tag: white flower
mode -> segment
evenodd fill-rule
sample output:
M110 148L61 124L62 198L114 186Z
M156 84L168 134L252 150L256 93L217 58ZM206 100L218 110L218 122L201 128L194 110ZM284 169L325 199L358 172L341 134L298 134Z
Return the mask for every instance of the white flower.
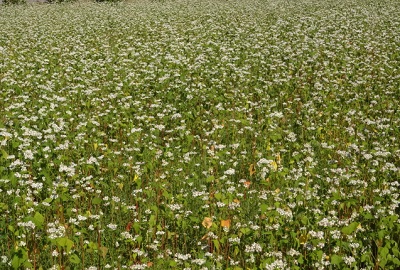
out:
M81 215L77 215L79 216L77 217L79 221L83 221L87 220L87 217Z
M34 159L33 152L30 150L25 150L24 153L24 158L29 160L33 160Z
M227 170L223 173L226 175L234 175L235 173L235 169L231 168Z
M118 226L115 224L110 223L110 224L107 225L108 228L112 230L116 230Z
M346 264L349 266L351 266L353 262L354 263L356 261L354 257L350 256L345 256L344 255L343 260L345 263Z
M246 245L245 248L245 252L247 253L262 252L262 248L260 244L256 243L251 244L253 245Z
M7 256L1 256L2 263L5 263L3 264L7 263L8 259Z
M53 250L52 255L53 257L57 257L59 254L57 250Z
M291 142L295 142L296 140L296 134L292 132L290 132L287 137L286 139Z
M191 261L193 264L196 264L200 266L204 264L205 262L206 264L206 260L204 259L195 259Z
M87 162L86 163L90 165L92 164L99 165L99 164L96 158L92 156L87 160Z

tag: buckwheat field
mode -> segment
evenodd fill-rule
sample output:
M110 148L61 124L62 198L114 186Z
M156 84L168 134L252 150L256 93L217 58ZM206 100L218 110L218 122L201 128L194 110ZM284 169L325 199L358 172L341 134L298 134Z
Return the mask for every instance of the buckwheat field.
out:
M152 1L140 0L113 4L84 2L57 4L33 4L0 7L0 269L202 269L400 269L400 2L395 0L298 0L180 0Z

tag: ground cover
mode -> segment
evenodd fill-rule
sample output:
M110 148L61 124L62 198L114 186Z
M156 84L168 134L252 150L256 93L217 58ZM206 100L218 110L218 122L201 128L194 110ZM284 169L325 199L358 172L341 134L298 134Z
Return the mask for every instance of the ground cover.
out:
M0 268L60 269L398 269L400 265L399 173L400 163L400 6L399 1L255 1L141 1L109 5L89 3L48 5L0 6Z

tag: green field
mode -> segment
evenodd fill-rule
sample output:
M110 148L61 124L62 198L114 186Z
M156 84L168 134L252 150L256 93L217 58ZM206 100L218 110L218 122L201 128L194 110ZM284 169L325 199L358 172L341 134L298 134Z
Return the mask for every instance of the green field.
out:
M152 1L140 0L127 3L102 4L88 3L0 6L0 269L232 269L400 269L400 2L395 0L298 0L180 0Z

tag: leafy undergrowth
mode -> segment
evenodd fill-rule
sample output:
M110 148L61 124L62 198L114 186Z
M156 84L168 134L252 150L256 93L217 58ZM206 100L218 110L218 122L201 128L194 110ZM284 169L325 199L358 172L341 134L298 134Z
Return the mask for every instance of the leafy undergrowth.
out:
M0 268L61 269L400 269L399 179L400 175L400 6L398 1L283 1L207 1L141 1L111 5L88 3L0 7L0 246Z

